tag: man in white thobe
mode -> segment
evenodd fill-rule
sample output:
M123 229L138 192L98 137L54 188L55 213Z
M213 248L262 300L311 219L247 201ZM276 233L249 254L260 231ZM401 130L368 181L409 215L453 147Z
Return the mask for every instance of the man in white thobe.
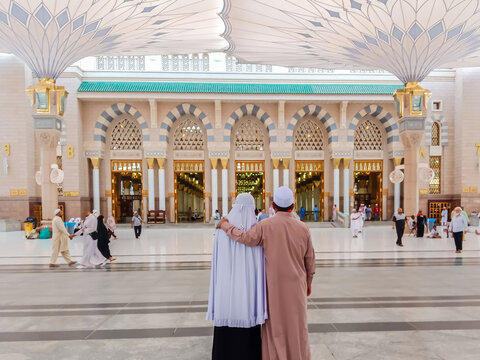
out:
M359 230L360 232L361 230L363 221L362 220L362 214L357 212L355 208L354 210L353 208L352 213L350 216L351 220L351 225L350 225L353 237L355 238L358 237Z
M76 261L72 261L70 257L69 247L68 240L71 239L72 235L70 235L66 229L63 221L61 217L63 213L60 209L55 209L55 215L52 221L52 253L49 266L53 268L60 266L56 262L58 257L59 251L69 266L76 263Z
M443 209L441 213L441 226L446 226L448 221L448 211L445 206Z

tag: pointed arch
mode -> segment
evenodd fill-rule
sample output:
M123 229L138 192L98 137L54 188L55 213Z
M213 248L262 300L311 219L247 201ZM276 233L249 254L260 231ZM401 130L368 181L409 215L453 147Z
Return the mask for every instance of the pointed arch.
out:
M438 122L440 125L440 146L448 146L448 124L446 120L443 115L433 115L426 119L425 124L425 143L428 147L432 145L432 126L434 122Z
M296 125L299 120L308 115L318 118L325 127L327 132L328 139L328 143L334 143L338 142L338 129L336 124L332 117L326 110L319 106L310 104L304 107L296 112L294 116L290 120L287 126L286 138L286 142L293 142L293 133Z
M273 122L268 113L266 112L258 106L253 104L247 104L243 105L231 114L226 123L224 129L224 142L230 142L232 129L236 122L243 117L249 115L255 116L257 118L264 124L267 129L269 135L269 139L270 143L277 141L277 131Z
M190 114L194 116L200 120L205 127L207 135L207 142L214 142L214 132L213 127L210 121L205 113L201 109L194 105L189 103L184 103L178 105L170 111L167 114L160 126L160 142L167 143L169 142L169 134L172 126L174 122L184 115Z
M94 134L93 138L94 142L100 142L104 144L106 143L106 133L110 125L115 118L123 114L128 114L137 120L141 130L142 134L142 141L150 141L150 130L147 123L145 119L139 111L131 105L122 103L118 103L112 105L104 110L97 119L95 125Z
M399 131L395 119L389 112L384 110L382 106L376 105L368 105L363 109L356 113L351 122L348 129L347 136L347 141L353 143L354 141L354 134L360 120L367 115L369 115L376 118L382 123L385 128L387 136L387 145L396 142L400 142Z

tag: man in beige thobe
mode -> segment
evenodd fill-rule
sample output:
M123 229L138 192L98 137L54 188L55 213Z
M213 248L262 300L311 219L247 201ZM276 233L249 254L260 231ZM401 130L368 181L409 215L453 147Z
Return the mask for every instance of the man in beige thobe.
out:
M282 186L274 192L274 203L275 215L258 223L248 231L243 231L230 224L227 219L222 219L217 226L226 232L229 237L248 246L263 246L265 255L267 290L268 318L262 328L262 360L310 360L310 350L308 338L307 313L307 297L311 292L311 285L315 269L315 255L309 229L306 225L292 216L291 211L294 206L293 192L287 187Z
M62 219L62 211L59 209L55 210L55 215L52 221L52 253L50 261L49 267L60 267L56 263L58 256L59 251L69 266L77 262L71 260L70 255L68 244L68 240L71 239L71 236L66 229Z

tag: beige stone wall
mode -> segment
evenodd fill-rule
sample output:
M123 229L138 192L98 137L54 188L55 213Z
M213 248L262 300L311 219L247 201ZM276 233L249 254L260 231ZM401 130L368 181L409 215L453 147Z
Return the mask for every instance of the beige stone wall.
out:
M0 218L7 219L19 219L24 220L29 214L29 199L39 194L34 178L34 172L39 169L35 161L35 143L33 131L33 119L30 112L29 101L25 91L26 87L32 84L32 76L23 63L11 55L0 54L0 77L2 81L2 86L0 90L0 100L2 131L0 131L0 199L2 203L0 207ZM10 145L10 156L3 150L6 144ZM25 195L18 196L13 194L19 190L26 191ZM8 165L8 175L4 171L4 164L5 158Z

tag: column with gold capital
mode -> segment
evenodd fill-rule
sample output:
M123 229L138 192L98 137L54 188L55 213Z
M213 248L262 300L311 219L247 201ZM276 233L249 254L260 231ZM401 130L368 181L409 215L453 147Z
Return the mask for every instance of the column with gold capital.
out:
M347 215L349 214L349 197L350 199L349 190L350 179L349 172L351 158L344 158L343 161L344 168L343 173L344 180L343 189L343 213Z
M28 88L26 92L30 99L31 110L34 122L35 135L40 152L40 165L42 205L42 220L46 220L47 225L53 217L55 209L58 207L58 197L57 184L51 179L52 171L56 166L56 149L61 133L63 116L65 109L66 100L68 93L63 86L55 86L55 79L47 78L41 78L38 83Z
M398 183L394 183L394 212L396 212L401 205L400 204L400 198L401 194L400 193L400 188L401 184L399 181ZM400 165L401 165L402 159L401 157L396 157L394 158L393 159L395 168Z
M284 158L282 159L283 167L283 186L289 187L289 167L290 159L288 158Z
M148 185L148 210L155 210L155 196L154 175L154 168L155 158L146 158L148 170L147 169Z
M91 158L90 158L92 165L92 170L93 198L93 209L94 209L100 212L100 182L99 175L100 158L93 157Z
M334 204L338 209L339 207L339 201L340 197L339 190L340 185L339 182L340 182L339 169L341 158L333 158L333 168L334 166L333 175L334 190L333 199Z
M273 192L277 191L276 190L279 186L279 167L280 159L278 158L272 158L273 170Z
M216 211L217 209L218 211L218 174L217 172L218 158L210 158L211 164L211 192L212 212L212 216L214 216Z
M430 91L422 88L418 82L407 82L405 87L397 90L394 95L396 106L397 114L399 118L398 122L400 137L404 146L404 172L405 176L404 183L404 213L411 214L416 214L419 206L418 155L421 142L424 136L425 123L425 119L427 115L427 104L431 95Z
M223 158L221 159L222 169L222 216L226 216L228 213L228 162L228 158Z
M157 158L158 167L159 189L159 210L161 210L165 211L166 209L166 202L165 181L165 158Z

